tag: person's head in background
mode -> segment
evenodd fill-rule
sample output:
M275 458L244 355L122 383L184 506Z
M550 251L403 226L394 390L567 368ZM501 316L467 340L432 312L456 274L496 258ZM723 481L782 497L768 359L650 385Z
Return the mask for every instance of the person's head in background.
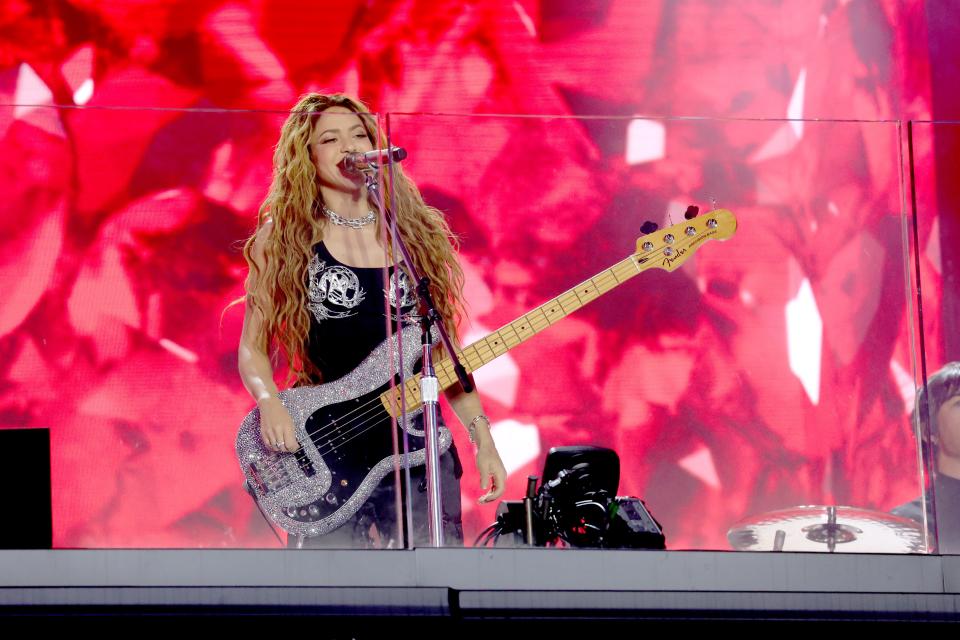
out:
M914 412L914 416L921 426L922 441L926 452L932 455L939 473L960 479L960 361L954 361L947 364L929 377L926 386L919 391Z

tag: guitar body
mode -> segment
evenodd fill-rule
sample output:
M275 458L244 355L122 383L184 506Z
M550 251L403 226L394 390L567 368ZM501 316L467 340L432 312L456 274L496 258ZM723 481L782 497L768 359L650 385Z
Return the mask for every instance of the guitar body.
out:
M409 326L391 340L381 344L354 370L339 380L317 386L299 387L280 392L280 400L291 415L301 449L296 453L276 452L266 447L260 436L259 410L253 409L241 424L236 441L236 453L249 487L260 505L273 521L290 534L309 537L322 535L342 525L354 515L384 478L394 469L392 419L380 397L398 380L401 366L406 378L413 376L413 367L421 354L419 327ZM424 433L414 426L423 409L418 407L397 423L407 432L410 453L400 455L399 465L404 468L425 464ZM441 427L438 442L441 453L450 447L452 437L448 429Z

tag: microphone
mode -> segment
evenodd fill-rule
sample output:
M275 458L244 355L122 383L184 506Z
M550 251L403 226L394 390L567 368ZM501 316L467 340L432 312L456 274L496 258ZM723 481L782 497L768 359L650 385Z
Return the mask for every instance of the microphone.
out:
M380 149L367 152L356 152L346 154L342 161L344 170L348 173L356 174L368 169L401 161L407 157L407 153L404 148L394 146L387 149Z

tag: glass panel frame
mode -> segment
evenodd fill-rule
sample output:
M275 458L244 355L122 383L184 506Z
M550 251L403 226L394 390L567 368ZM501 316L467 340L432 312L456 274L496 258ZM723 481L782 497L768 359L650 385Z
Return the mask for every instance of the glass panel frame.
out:
M727 242L704 242L672 272L659 272L617 289L477 376L510 475L503 499L518 499L551 446L591 442L618 450L623 467L620 494L642 497L665 528L669 548L728 549L726 531L743 519L802 504L836 504L886 512L921 487L930 460L915 455L905 410L936 360L918 342L956 328L921 326L915 316L930 307L927 270L917 271L916 241L939 210L907 211L904 166L914 173L915 156L904 158L898 122L566 117L385 113L375 115L383 139L411 148L404 168L432 205L442 209L461 240L469 318L461 328L465 345L636 252L642 221L681 225L687 205L730 208L740 224ZM7 427L52 426L55 539L56 547L271 546L275 541L241 491L221 447L232 420L212 418L202 401L241 416L251 405L231 366L242 313L227 304L241 295L246 269L237 243L249 234L270 180L269 153L288 111L35 109L2 126L11 189L4 218L22 226L6 238L4 287L9 301L0 346L10 362L0 397ZM476 466L464 455L462 510L466 545L494 518L494 505L477 506ZM790 366L786 334L809 325L812 308L820 318L820 352L834 358L815 384L801 338ZM455 442L467 453L466 433L445 407ZM406 495L420 493L406 472ZM126 133L112 137L97 136L103 129Z

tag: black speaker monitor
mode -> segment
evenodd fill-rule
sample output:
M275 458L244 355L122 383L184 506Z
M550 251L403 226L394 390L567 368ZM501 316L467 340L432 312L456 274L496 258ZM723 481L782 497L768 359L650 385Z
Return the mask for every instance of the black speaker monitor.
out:
M44 428L0 428L0 451L4 452L4 471L6 479L5 506L5 515L0 526L0 549L48 549L52 547L51 471L50 454L50 431Z

